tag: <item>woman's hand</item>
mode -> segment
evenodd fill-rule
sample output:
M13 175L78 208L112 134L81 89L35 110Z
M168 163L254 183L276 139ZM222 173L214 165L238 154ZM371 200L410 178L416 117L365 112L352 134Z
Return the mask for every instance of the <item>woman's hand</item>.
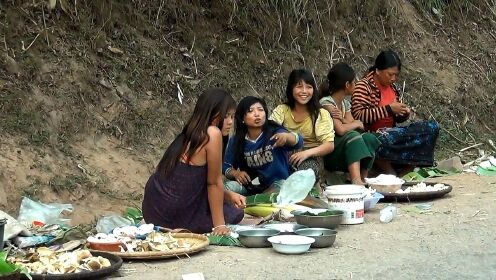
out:
M395 117L395 122L400 123L404 122L409 119L411 113L411 109L408 107L407 107L405 112L404 112L401 114L396 114Z
M305 160L311 156L308 152L308 150L304 151L302 151L292 154L289 159L289 162L293 165L297 167Z
M226 200L230 202L231 204L240 209L244 209L246 206L246 200L245 196L242 195L231 191L226 191Z
M355 129L360 130L364 130L364 127L363 123L359 120L354 120L353 123L355 125Z
M411 109L408 107L406 107L406 110L401 114L400 115L400 116L405 117L409 116L411 112Z
M214 226L212 229L212 234L215 235L229 235L230 233L230 228L225 225L217 225L219 226Z
M403 116L403 115L408 113L409 111L409 109L405 104L398 102L395 101L389 105L392 111L395 115L399 115Z
M247 185L251 180L249 176L245 171L237 170L233 169L230 173L233 178L240 184L243 185Z
M276 133L278 134L274 134L270 139L271 140L275 140L274 144L271 146L275 147L278 147L285 146L288 141L288 136L295 137L289 133Z
M337 119L341 120L343 118L343 114L342 113L337 107L333 105L329 105L331 116L333 119Z

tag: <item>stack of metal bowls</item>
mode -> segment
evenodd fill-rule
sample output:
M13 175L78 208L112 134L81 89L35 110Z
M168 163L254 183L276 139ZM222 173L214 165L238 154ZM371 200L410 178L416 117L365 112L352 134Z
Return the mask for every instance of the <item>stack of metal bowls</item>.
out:
M344 212L339 210L326 210L324 215L314 215L310 214L305 211L301 210L296 210L291 212L294 216L298 224L304 225L310 228L318 228L335 229L341 224L343 217Z
M257 248L270 247L271 243L267 240L268 238L279 234L280 232L279 230L264 228L254 228L256 229L244 230L238 232L239 235L238 240L246 247L253 248Z
M338 231L330 229L322 228L303 228L305 229L300 229L295 231L296 234L299 235L310 237L315 239L315 243L312 243L311 247L318 248L323 248L332 246L335 241L337 232Z
M306 226L295 223L271 223L263 225L263 228L272 229L274 229L280 231L281 234L295 234L295 231L299 229L306 228L308 228Z

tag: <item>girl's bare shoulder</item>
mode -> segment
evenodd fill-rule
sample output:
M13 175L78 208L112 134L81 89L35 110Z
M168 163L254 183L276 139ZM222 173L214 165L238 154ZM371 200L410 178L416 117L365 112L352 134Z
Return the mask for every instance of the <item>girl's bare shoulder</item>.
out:
M216 126L209 126L207 130L207 133L209 137L211 137L218 138L216 137L222 138L222 133L218 127Z

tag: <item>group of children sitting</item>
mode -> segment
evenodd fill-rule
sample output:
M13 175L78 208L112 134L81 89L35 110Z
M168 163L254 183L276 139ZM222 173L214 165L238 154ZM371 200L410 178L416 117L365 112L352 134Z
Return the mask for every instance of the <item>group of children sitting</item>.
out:
M238 224L242 219L246 196L266 192L277 191L293 171L312 168L318 181L322 170L348 172L351 183L362 185L377 156L376 165L380 172L394 174L415 166L428 166L433 164L433 151L438 132L437 124L431 121L416 122L402 128L395 125L408 119L411 109L401 102L399 92L394 85L401 68L401 61L395 51L382 51L365 77L357 83L355 71L347 63L338 63L331 68L326 79L318 89L312 72L304 69L293 70L288 78L285 103L278 106L270 113L264 100L253 96L244 97L237 105L227 90L217 88L209 89L200 96L191 117L181 132L170 145L146 185L142 207L145 221L170 228L183 228L200 233L210 232L221 235L230 233L226 224Z

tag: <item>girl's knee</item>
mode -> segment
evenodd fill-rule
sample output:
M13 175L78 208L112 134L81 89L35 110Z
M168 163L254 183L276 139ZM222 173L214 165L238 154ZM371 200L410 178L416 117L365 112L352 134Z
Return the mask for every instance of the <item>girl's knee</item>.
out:
M362 135L362 139L367 143L374 142L378 141L376 136L374 134L370 133L365 133L363 134Z
M353 131L349 131L345 134L349 135L349 137L353 138L357 137L361 135L358 131L352 130Z
M323 165L321 161L317 158L309 158L304 161L298 166L298 170L302 170L311 169L314 171L316 178L317 181L319 181L319 176L321 172L323 169Z

